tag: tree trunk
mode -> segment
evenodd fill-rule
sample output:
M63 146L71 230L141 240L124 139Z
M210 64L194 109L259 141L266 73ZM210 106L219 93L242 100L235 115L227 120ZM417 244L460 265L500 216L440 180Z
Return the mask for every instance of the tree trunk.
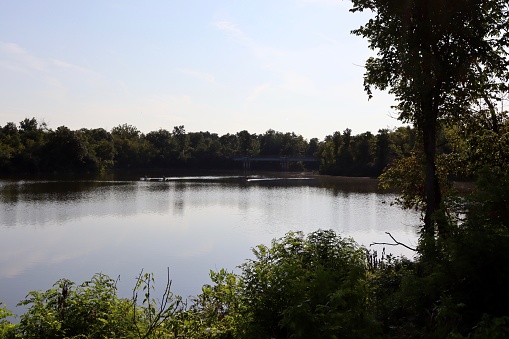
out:
M426 207L424 221L424 233L429 236L434 236L435 233L433 216L435 212L439 207L440 193L437 197L437 192L439 192L439 184L436 175L435 153L436 135L436 130L432 125L427 127L423 127L423 142L425 158L425 201Z
M435 225L439 235L445 235L446 228L444 224L445 220L441 215L442 196L436 166L436 153L437 117L438 113L436 107L433 107L432 100L428 102L423 102L422 109L422 121L423 147L425 159L425 201L426 207L424 219L424 233L428 236L435 237Z

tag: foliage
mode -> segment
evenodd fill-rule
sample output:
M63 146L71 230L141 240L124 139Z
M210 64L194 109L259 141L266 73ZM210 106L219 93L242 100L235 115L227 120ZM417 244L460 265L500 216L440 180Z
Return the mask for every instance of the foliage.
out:
M392 337L461 337L466 336L475 338L496 337L505 337L509 330L506 301L509 300L509 293L506 287L509 282L509 219L507 212L509 205L509 175L485 169L480 175L475 192L464 202L463 218L450 223L448 236L439 240L433 252L421 250L417 259L413 262L396 262L373 273L371 281L375 292L373 302L384 331Z
M253 337L267 337L284 338L288 336L305 337L339 337L343 336L366 337L376 332L366 301L364 252L351 239L343 239L331 231L319 231L311 233L306 237L301 233L289 233L281 239L273 241L271 248L261 245L253 250L256 259L248 261L241 266L245 286L243 292L248 307L247 312L250 323L248 336Z
M54 131L50 131L47 136L47 140L43 148L43 152L48 155L44 158L45 162L45 167L51 170L60 170L69 171L76 170L84 166L87 153L86 145L82 137L76 131L72 131L68 128L64 126L60 126Z
M0 338L14 338L16 325L11 323L7 318L12 317L14 317L14 314L5 308L5 306L0 301Z
M207 284L202 287L202 293L191 299L192 304L187 312L177 314L178 320L175 324L174 333L180 337L185 338L239 338L244 337L246 328L250 322L246 315L246 310L248 306L242 296L243 286L242 278L234 274L223 269L216 272L210 270L210 276L212 285Z
M487 166L501 173L505 173L509 171L509 123L505 122L500 124L497 131L480 128L476 130L465 131L465 130L460 131L457 127L450 130L451 145L455 147L462 165L465 176L475 176L481 170Z
M376 51L377 57L369 57L365 65L364 85L367 93L371 97L373 87L383 90L387 89L394 95L398 103L395 107L401 120L414 123L422 136L422 148L424 163L424 179L425 204L424 231L430 239L435 236L435 225L439 233L446 234L443 213L442 199L436 165L437 134L443 121L451 124L464 114L469 114L471 106L481 100L493 108L492 100L505 91L508 77L507 67L508 27L508 13L506 1L494 0L490 1L476 0L448 2L437 0L429 1L425 0L391 1L352 0L353 6L351 12L372 11L375 16L364 25L352 32L367 39L370 48Z
M174 314L186 309L181 298L172 294L170 290L171 282L168 280L160 302L153 298L154 279L152 274L146 274L142 272L137 279L133 292L133 298L129 299L117 297L116 281L102 274L95 274L91 280L78 285L66 279L62 279L56 282L52 288L44 292L40 291L31 291L25 300L21 301L19 305L29 306L27 312L21 315L20 324L13 324L3 319L13 314L3 308L0 309L0 330L7 335L1 337L24 338L174 338L173 331ZM144 298L142 302L138 303L138 293L143 292Z
M342 133L336 132L332 135L327 136L324 141L318 146L318 153L322 160L320 171L325 174L352 176L368 176L375 177L380 175L386 167L390 165L392 162L404 157L409 156L415 145L415 129L408 127L401 127L393 130L385 129L378 130L378 134L374 135L369 132L358 135L351 135L351 131L347 129Z
M232 157L242 155L278 157L279 156L297 156L314 157L321 160L320 172L324 174L356 176L378 176L392 161L408 155L415 145L415 130L407 126L392 130L384 129L374 135L368 131L359 135L352 135L350 129L327 136L323 142L314 137L309 142L300 135L269 130L263 134L252 134L246 131L221 136L208 132L186 132L184 126L175 126L172 132L162 129L144 134L134 126L125 124L114 127L109 133L102 128L90 129L84 128L74 131L64 126L59 127L54 131L32 118L23 120L19 127L11 122L0 128L0 173L38 173L42 172L63 173L98 173L114 169L185 168L230 169L238 168L240 164L233 161ZM254 162L251 169L280 170L279 161L264 163ZM292 163L291 170L317 170L319 166L312 163Z
M184 126L175 126L171 132L165 129L161 129L144 134L134 126L126 124L116 126L109 132L101 128L72 130L63 125L52 131L45 125L32 118L22 120L18 126L11 122L0 128L0 174L18 173L26 174L50 172L55 173L96 173L114 169L182 168L231 169L238 168L238 163L233 162L232 157L244 154L253 156L264 155L274 156L299 155L315 156L320 144L316 137L309 142L301 136L294 133L283 133L270 130L260 135L252 134L245 130L237 133L220 136L209 132L186 132ZM255 164L256 169L278 169L279 161L272 164ZM304 169L304 165L300 164L294 168Z
M61 279L55 283L54 287L44 292L40 291L31 291L26 298L18 305L30 306L26 313L22 315L17 332L22 338L62 338L81 337L85 338L100 337L123 337L133 330L128 318L131 311L131 304L126 300L116 298L116 290L115 281L102 274L96 274L92 279L77 286L72 282L66 279Z
M424 177L421 163L417 160L417 156L414 152L412 155L394 161L390 167L380 176L380 181L379 185L384 189L397 188L401 194L396 198L396 202L405 208L410 209L422 210L424 202Z
M425 191L425 185L424 166L422 158L422 153L415 150L407 156L396 159L385 170L379 177L379 186L383 189L394 189L398 191L399 195L395 200L397 204L406 209L414 209L424 213L426 196ZM445 201L452 199L455 195L450 177L454 174L458 172L458 168L452 167L458 163L454 155L440 154L437 158L437 175L440 185L441 193ZM454 207L445 204L443 208Z

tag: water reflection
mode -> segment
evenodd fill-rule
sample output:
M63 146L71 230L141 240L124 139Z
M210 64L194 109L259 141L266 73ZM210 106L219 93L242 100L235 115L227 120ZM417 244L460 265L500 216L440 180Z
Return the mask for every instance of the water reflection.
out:
M401 241L415 246L416 238L415 226L419 219L416 213L401 210L383 203L394 196L379 193L375 180L319 177L293 178L284 177L254 178L250 181L245 178L197 177L190 180L181 179L162 182L136 181L50 181L0 182L0 249L0 300L12 307L30 290L48 288L62 276L81 283L97 272L123 276L126 280L124 292L129 294L133 278L141 269L165 276L165 269L169 266L172 272L174 292L186 296L198 293L202 284L208 282L208 270L223 268L233 269L251 255L250 249L260 243L269 244L273 238L282 236L290 230L301 230L307 233L320 229L333 229L366 245L371 242L387 240L384 232L389 231Z
M320 187L325 188L331 191L334 195L350 193L378 193L382 194L384 192L378 188L378 180L371 178L361 178L339 177L323 176L319 178Z
M94 195L101 194L102 188L110 188L113 186L123 186L129 184L125 182L82 181L21 181L17 182L4 182L1 187L2 193L0 196L0 202L9 204L12 203L17 203L21 201L72 201L84 199L92 192Z

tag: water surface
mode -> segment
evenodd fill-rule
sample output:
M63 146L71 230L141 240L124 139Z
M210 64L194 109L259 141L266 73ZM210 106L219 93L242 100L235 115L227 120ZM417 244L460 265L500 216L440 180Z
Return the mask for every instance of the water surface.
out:
M292 230L300 230L307 233L320 229L332 229L366 246L375 241L391 241L384 232L391 232L399 241L415 246L417 240L416 227L419 223L419 214L389 205L395 195L378 192L375 180L362 178L335 178L303 175L295 177L277 175L165 177L166 181L128 180L34 180L0 181L0 299L13 311L19 312L14 306L31 290L46 290L57 280L64 277L80 283L88 279L96 272L106 273L114 278L120 276L119 288L121 296L129 296L136 275L142 270L156 274L156 284L164 285L167 266L171 269L172 291L185 297L199 293L202 285L209 282L208 275L210 269L226 268L233 271L248 258L252 258L251 248L261 243L266 244ZM387 247L387 251L411 256L412 252L400 247Z

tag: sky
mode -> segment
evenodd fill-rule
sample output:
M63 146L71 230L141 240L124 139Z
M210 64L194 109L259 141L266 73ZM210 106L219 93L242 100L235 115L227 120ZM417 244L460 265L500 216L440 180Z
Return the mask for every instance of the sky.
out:
M363 63L375 53L367 48L367 41L349 33L369 20L369 13L350 13L351 2L344 0L152 0L145 1L115 0L28 0L20 1L0 0L0 126L32 117L54 129L63 125L72 129L89 128L111 128L123 124L133 125L144 133L184 125L187 132L207 131L221 135L246 130L260 135L270 129L282 132L293 132L308 139L315 138L322 140L328 135L351 128L353 135L401 126L393 109L394 99L386 93L376 92L370 101L363 89Z

